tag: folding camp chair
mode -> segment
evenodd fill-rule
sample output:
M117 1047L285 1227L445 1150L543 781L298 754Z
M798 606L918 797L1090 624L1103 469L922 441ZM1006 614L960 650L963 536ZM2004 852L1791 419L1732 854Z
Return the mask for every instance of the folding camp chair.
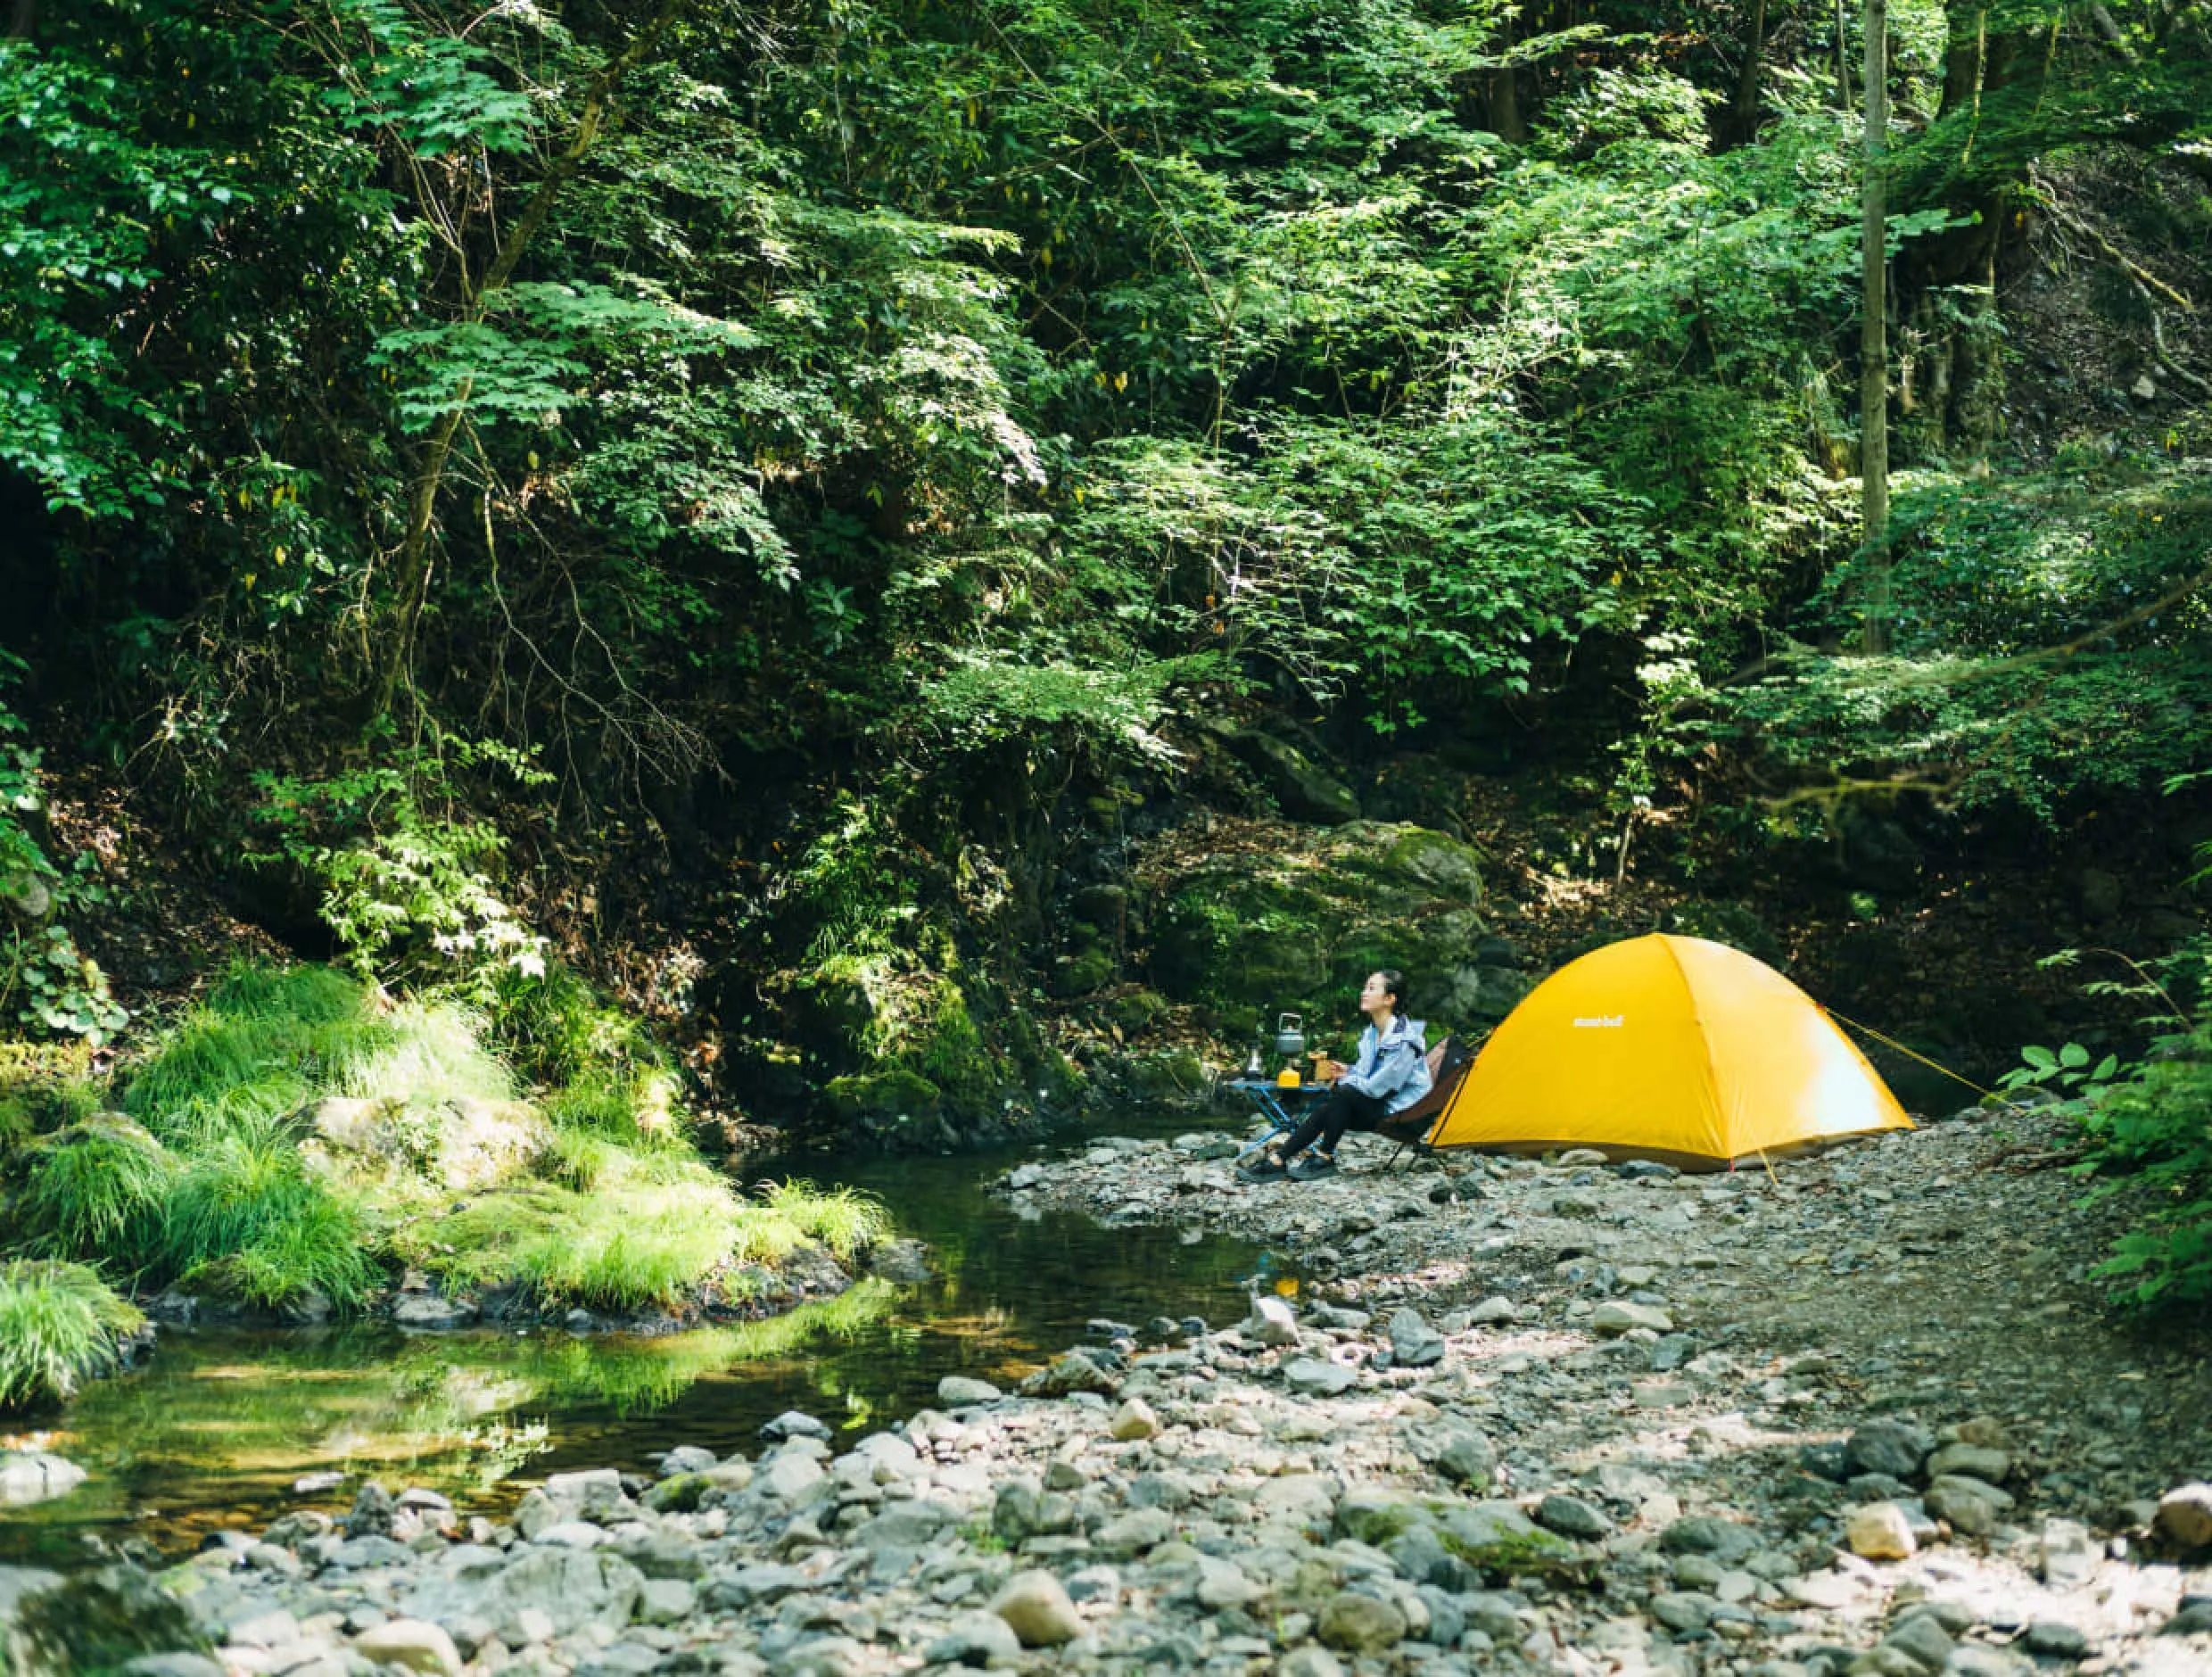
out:
M1426 1138L1439 1117L1457 1092L1477 1057L1477 1045L1451 1035L1429 1052L1427 1057L1432 1089L1416 1103L1387 1119L1377 1133L1398 1144L1382 1168L1388 1170L1410 1148L1416 1160L1432 1152Z

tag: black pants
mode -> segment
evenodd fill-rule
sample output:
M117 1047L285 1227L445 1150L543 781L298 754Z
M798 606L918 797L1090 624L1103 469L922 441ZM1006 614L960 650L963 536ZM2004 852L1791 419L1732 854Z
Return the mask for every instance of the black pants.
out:
M1340 1083L1299 1125L1281 1148L1280 1156L1286 1160L1314 1144L1318 1136L1322 1152L1333 1154L1342 1136L1349 1131L1370 1132L1380 1129L1389 1111L1383 1098L1363 1094Z

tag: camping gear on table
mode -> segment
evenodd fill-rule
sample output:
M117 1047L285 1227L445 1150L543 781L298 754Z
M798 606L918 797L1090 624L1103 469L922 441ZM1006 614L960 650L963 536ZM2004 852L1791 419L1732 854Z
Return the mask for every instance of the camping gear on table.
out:
M1307 1039L1302 1030L1301 1016L1293 1012L1285 1012L1279 1015L1274 1049L1277 1055L1293 1062L1307 1051Z
M1649 1157L1695 1169L1715 1169L1834 1137L1914 1126L1869 1062L1804 991L1754 957L1722 944L1680 935L1654 934L1603 946L1550 975L1497 1028L1425 1137L1429 1144L1527 1151L1591 1146L1618 1157Z

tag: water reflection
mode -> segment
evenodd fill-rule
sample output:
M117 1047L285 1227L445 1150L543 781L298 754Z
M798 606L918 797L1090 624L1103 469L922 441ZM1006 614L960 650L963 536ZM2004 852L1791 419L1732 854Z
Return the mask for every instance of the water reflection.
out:
M142 1373L91 1386L45 1444L90 1470L88 1483L58 1503L0 1515L0 1560L81 1558L87 1536L148 1536L169 1551L188 1548L210 1526L267 1521L289 1507L343 1508L362 1478L432 1486L475 1510L497 1511L544 1474L587 1466L647 1467L648 1453L690 1442L722 1452L755 1446L761 1423L798 1407L857 1435L933 1402L937 1381L953 1372L1008 1384L1081 1337L1090 1318L1202 1318L1217 1324L1242 1313L1247 1291L1274 1285L1280 1267L1267 1252L1175 1228L1103 1227L1083 1218L1020 1213L980 1189L1008 1161L970 1158L813 1166L808 1174L877 1191L891 1207L902 1233L931 1248L932 1279L903 1287L871 1278L842 1296L763 1322L650 1338L543 1332L409 1335L383 1324L279 1334L171 1333ZM290 1486L305 1475L344 1474L339 1488L302 1499Z

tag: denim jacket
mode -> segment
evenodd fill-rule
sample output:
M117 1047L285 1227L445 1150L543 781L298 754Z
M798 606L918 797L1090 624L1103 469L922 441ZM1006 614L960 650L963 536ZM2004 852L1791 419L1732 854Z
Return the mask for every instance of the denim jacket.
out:
M1358 1093L1382 1099L1388 1112L1403 1111L1429 1093L1432 1084L1426 1062L1425 1022L1394 1015L1388 1034L1380 1034L1371 1022L1362 1034L1357 1062L1339 1081Z

